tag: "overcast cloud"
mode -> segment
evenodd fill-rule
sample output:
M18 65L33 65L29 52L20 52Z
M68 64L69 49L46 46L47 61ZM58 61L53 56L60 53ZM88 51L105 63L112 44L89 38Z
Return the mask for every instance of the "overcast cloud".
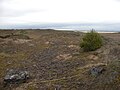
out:
M83 23L102 22L120 22L120 0L0 0L0 24L14 24L19 23L17 24L26 23L40 23L61 22L79 22Z

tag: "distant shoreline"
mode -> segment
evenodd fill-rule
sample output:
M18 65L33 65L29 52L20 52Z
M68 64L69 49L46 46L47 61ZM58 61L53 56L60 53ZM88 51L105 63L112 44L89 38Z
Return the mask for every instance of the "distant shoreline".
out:
M54 30L69 31L78 31L83 32L90 31L92 29L96 30L97 32L106 33L116 33L120 32L120 23L30 23L32 24L27 23L25 24L17 24L11 25L13 24L5 25L0 25L0 28L3 29L17 29L15 30L24 29L30 29L34 30L38 29L36 30L41 29L39 30L44 29L44 30L47 29Z
M86 33L92 30L80 30L68 29L53 29L55 30L66 31L70 31L81 32ZM94 30L97 31L99 33L119 33L120 31L113 31L101 30Z
M103 31L96 31L99 33L120 33L118 32L113 32L107 31L109 32ZM87 33L89 31L82 31L83 33Z
M5 31L14 30L49 30L62 31L68 31L81 32L86 33L92 30L80 30L68 29L44 29L40 28L42 29L0 29L1 30L7 30ZM97 31L99 33L119 33L120 31L113 31L101 30L94 30Z

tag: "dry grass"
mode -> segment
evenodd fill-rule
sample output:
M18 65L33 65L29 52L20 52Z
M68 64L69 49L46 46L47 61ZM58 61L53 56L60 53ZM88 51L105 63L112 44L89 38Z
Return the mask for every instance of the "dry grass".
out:
M61 90L85 90L87 89L92 90L96 90L99 88L101 90L106 86L99 82L103 81L108 76L109 79L109 73L113 72L111 70L110 72L111 65L109 69L108 68L108 63L110 59L114 58L119 59L119 58L120 57L115 54L110 53L110 50L114 49L115 47L119 48L120 36L120 34L101 34L105 39L106 43L103 46L103 47L98 50L91 52L82 52L81 48L79 48L79 46L83 33L77 32L64 31L44 30L33 30L19 31L21 30L15 31L11 31L7 30L9 31L0 31L0 35L8 35L12 33L19 36L14 36L10 37L12 38L0 39L0 73L0 83L2 83L3 78L6 73L8 69L15 68L19 68L28 70L31 74L31 79L26 83L21 84L17 87L13 85L12 89L15 90L55 90L59 88L61 88ZM98 66L100 65L105 65L107 71L101 75L97 78L93 77L92 76L88 74L89 69L93 67L94 66ZM5 88L1 88L2 84L0 84L0 90L4 89L9 90L10 87ZM105 87L111 88L115 88L108 85ZM118 84L118 80L115 85L117 86ZM24 37L29 37L29 40L28 38ZM109 90L111 89L107 89L105 90Z

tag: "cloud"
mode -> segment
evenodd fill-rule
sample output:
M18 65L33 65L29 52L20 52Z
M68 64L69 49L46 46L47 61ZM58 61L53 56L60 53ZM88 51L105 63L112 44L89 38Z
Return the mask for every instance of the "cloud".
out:
M31 10L13 10L15 9L11 10L12 9L8 10L10 9L4 10L6 9L2 10L1 9L2 13L1 12L0 17L18 17L23 16L29 14L40 12L44 12L46 10L33 10L35 9Z
M4 9L4 5L3 4L9 0L0 0L0 15L3 14Z
M10 1L8 0L0 0L0 5L1 5L5 2ZM11 1L12 1L13 0L11 0Z
M0 0L0 23L27 23L36 22L40 23L53 22L114 22L120 22L120 12L119 14L120 7L119 3L116 1L120 1L120 0ZM2 22L1 21L2 19Z
M42 9L35 6L34 5L33 1L35 2L35 0L32 0L31 1L27 0L0 0L0 9L1 15L0 13L0 18L9 17L19 17L30 14L39 12L43 12L47 10L43 9Z

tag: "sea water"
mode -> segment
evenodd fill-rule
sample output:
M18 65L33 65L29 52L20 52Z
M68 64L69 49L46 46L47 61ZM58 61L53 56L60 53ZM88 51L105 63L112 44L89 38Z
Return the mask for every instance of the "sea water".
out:
M120 32L120 23L43 23L45 24L41 23L37 24L39 23L33 23L31 24L21 24L7 25L0 25L0 29L48 29L63 30L67 30L71 31L69 30L76 31L88 31L92 29L93 29L99 32Z

